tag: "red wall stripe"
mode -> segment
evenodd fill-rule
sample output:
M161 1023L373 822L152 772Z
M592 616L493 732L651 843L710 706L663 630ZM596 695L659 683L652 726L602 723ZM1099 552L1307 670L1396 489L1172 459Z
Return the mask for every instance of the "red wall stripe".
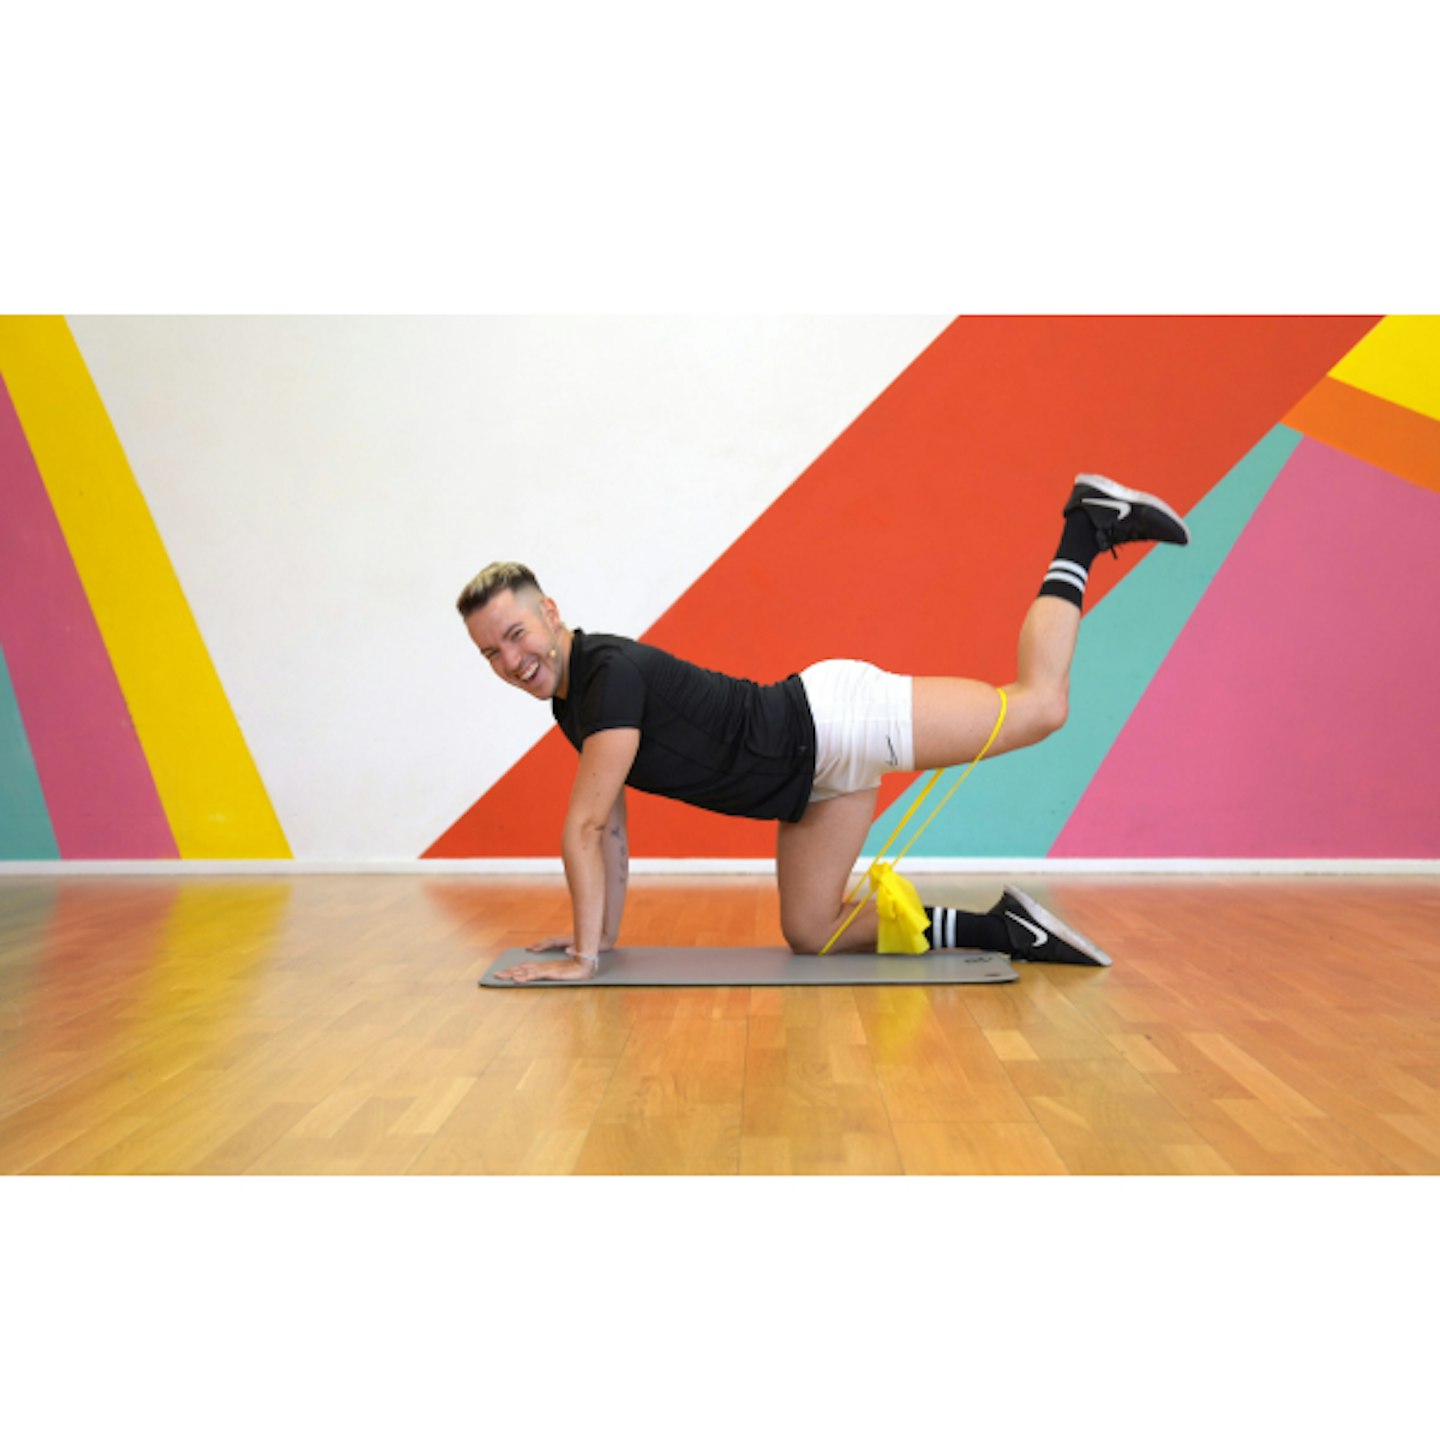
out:
M1160 494L1187 511L1374 326L1378 317L965 317L951 324L642 637L699 663L759 680L774 680L827 656L854 655L906 673L966 674L1002 683L1012 678L1017 630L1055 548L1064 498L1076 471L1093 470ZM556 855L574 766L569 746L552 730L424 853L428 857ZM772 826L717 816L647 796L630 796L632 853L643 856L763 857L773 854ZM1091 605L1128 573L1138 556L1097 565L1088 595ZM566 612L563 582L553 593L568 623L585 625L585 616Z

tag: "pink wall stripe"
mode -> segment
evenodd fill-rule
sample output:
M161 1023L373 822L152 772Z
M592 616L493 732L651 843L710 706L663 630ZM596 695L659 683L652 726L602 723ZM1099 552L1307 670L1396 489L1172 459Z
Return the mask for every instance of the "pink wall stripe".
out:
M1051 852L1059 857L1440 858L1440 495L1307 439L1283 468L1122 732Z
M178 851L100 633L6 386L0 377L0 637L60 851L63 859L118 858L177 858Z

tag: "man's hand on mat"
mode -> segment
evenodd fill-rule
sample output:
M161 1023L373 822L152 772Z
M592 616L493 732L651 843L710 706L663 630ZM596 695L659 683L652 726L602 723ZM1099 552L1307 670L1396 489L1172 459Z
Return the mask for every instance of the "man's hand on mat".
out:
M496 972L496 978L523 984L533 980L570 980L587 979L593 976L597 968L595 962L571 958L558 960L526 962L502 972Z

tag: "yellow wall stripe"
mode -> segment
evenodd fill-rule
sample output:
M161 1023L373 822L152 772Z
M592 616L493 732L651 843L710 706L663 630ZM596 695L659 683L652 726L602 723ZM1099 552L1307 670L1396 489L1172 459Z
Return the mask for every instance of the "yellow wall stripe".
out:
M290 858L290 849L145 501L68 325L61 317L0 317L0 368L104 640L182 859Z
M1329 373L1334 379L1440 421L1440 316L1395 315L1384 318Z

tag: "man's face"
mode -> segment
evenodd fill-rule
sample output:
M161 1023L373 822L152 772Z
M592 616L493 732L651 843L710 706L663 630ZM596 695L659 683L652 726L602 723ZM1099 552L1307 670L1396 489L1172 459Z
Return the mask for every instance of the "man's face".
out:
M537 699L550 700L564 685L567 651L555 604L532 591L519 593L503 589L467 618L466 627L477 647L499 677Z

